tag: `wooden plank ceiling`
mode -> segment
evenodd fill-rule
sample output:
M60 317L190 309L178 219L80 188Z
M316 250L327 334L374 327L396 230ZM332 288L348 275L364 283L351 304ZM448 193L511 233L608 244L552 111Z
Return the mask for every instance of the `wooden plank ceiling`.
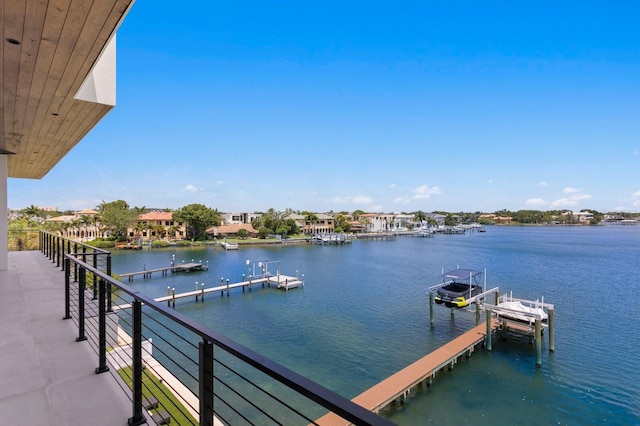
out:
M2 110L0 117L0 153L8 154L8 177L41 179L110 111L113 106L73 99L134 0L0 0L0 19L2 39L0 43L0 77L3 87L0 99Z

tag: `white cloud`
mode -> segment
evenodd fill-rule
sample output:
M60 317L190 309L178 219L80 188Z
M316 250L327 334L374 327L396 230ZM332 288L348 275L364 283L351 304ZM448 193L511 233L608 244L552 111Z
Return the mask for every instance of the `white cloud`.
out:
M200 189L193 185L189 184L184 188L185 191L195 193L193 192L198 192Z
M398 204L407 204L411 202L411 199L402 197L396 197L393 201L393 203Z
M396 184L391 184L390 183L389 188L395 188L396 186Z
M633 202L633 206L635 207L640 206L640 200L636 200Z
M537 186L542 187L547 187L548 185L548 183L544 181L542 181L538 183Z
M435 195L442 194L438 186L430 187L425 184L413 189L413 194L412 199L417 200L430 198L431 195Z
M224 181L222 180L218 180L217 179L216 184L221 184L219 185L224 184Z
M638 191L634 193L631 195L634 197L640 197L640 191Z
M532 199L528 199L525 203L525 205L530 206L545 206L549 203L543 199L539 198L530 198Z
M345 204L350 202L350 197L334 197L332 200L332 202L341 204Z
M357 195L353 197L353 203L356 204L369 204L373 201L371 197L367 196L359 195Z
M640 154L640 150L638 149L637 149L633 151L633 155L636 156Z
M614 208L614 211L619 212L625 212L626 210L626 208L621 206Z
M383 206L381 205L370 206L370 211L376 212L377 211L383 211Z
M549 205L552 207L573 207L577 205L579 201L589 200L593 197L589 194L579 193L583 190L568 187L563 190L563 192L571 195L554 201Z
M569 199L570 198L564 198L553 201L550 205L552 207L572 207L577 205L577 201Z
M563 191L564 193L569 194L579 192L582 190L575 188L571 187L567 187L563 189Z
M583 200L587 200L592 198L592 196L588 194L576 194L576 195L569 197L573 200L579 201Z
M367 196L359 195L354 196L346 196L340 197L340 196L332 198L332 202L342 204L352 203L353 204L369 204L373 201L371 197Z

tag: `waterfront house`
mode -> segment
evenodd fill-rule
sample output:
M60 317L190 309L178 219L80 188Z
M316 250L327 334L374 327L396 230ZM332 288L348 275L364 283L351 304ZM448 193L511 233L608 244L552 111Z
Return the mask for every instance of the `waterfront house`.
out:
M238 237L238 233L241 229L245 229L248 233L250 237L255 237L258 235L258 231L254 229L251 224L237 223L233 223L231 224L224 224L207 229L206 233L215 237L220 238L234 238Z
M309 220L309 216L297 214L291 214L286 217L286 219L292 219L296 221L296 223L299 228L301 233L305 234L330 233L335 233L335 227L334 229L335 222L334 217L328 214L320 213L315 213L316 219L315 221Z
M250 224L253 220L262 216L263 215L259 213L239 212L234 212L232 213L221 213L221 217L222 223L227 224Z
M97 238L104 236L101 229L97 211L92 209L84 209L82 210L73 212L71 215L64 215L47 218L45 223L54 225L56 232L65 237L73 239L82 242L91 241Z
M173 212L165 212L155 211L142 214L138 216L136 225L127 230L127 234L130 239L154 240L161 239L179 240L183 239L186 234L186 223L173 220Z

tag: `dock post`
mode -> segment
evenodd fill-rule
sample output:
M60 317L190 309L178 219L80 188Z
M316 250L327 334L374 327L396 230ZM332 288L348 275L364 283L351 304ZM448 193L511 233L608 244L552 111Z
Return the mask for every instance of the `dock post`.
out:
M288 291L288 278L286 278L285 281L285 291Z
M252 280L252 275L250 275L248 276L249 286L249 292L251 292Z
M536 318L535 323L535 329L536 351L536 368L540 368L541 366L541 349L542 345L541 328L541 320L540 318Z
M456 308L452 307L450 309L450 316L453 318L455 315L455 309Z
M171 287L169 286L167 286L167 296L170 296L171 294ZM170 302L171 304L170 300L167 300L167 306L170 307Z
M201 301L204 302L204 293L205 285L204 281L201 285Z
M430 292L429 295L429 299L430 319L430 327L433 328L434 326L434 297L433 292Z
M495 303L493 304L498 305L499 305L499 299L500 295L499 291L496 291L495 294Z
M224 279L225 278L221 277L220 282L220 286L223 287L224 285ZM221 287L221 296L223 296L224 292L224 291Z
M479 325L480 323L480 309L479 302L477 299L475 302L475 309L476 307L475 313L476 321L476 325Z
M196 280L195 285L195 291L197 292L198 290L198 283ZM197 293L196 293L195 298L196 302L197 302L199 297Z
M548 312L548 319L549 341L549 351L554 353L555 349L554 336L554 309L549 309Z
M244 284L245 280L245 274L242 274L242 281ZM243 284L242 288L244 294L245 291L245 286Z
M226 289L227 297L229 297L229 279L227 279L226 282Z
M487 351L491 351L492 349L492 312L490 308L486 308L486 347Z
M172 288L172 307L175 308L175 288Z

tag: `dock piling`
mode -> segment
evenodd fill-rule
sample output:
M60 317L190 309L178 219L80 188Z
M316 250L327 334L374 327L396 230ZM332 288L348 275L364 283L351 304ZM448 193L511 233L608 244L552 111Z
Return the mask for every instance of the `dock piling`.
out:
M549 351L554 353L555 349L554 336L554 309L549 309L548 312L548 321L549 343Z
M491 351L492 349L492 313L491 309L487 308L486 311L486 347L487 351Z
M205 285L204 281L201 285L201 301L204 302L204 295Z
M435 320L434 319L434 296L432 292L430 292L429 294L429 298L430 318L430 325L433 329Z
M541 328L541 320L542 319L538 318L535 321L535 329L536 351L536 368L540 368L541 366L541 349L542 345Z

